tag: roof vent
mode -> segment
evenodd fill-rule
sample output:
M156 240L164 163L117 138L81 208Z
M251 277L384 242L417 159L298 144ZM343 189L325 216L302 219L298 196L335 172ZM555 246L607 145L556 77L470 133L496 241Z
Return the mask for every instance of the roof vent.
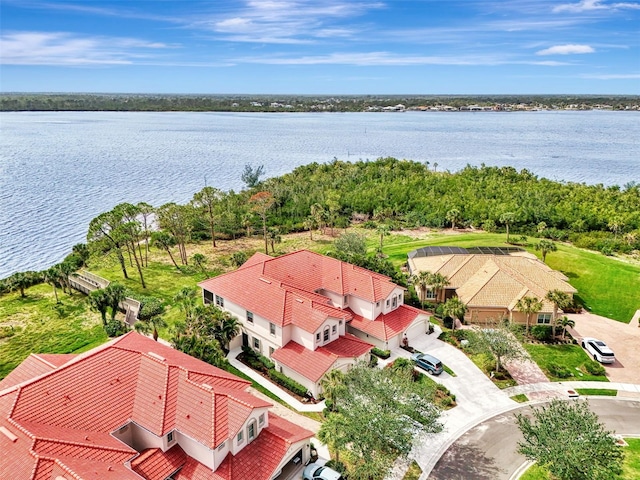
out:
M300 303L304 303L302 299L296 298L296 301Z
M148 355L160 361L165 362L166 360L165 358L158 354L154 352L148 352Z
M209 391L212 391L213 389L213 387L211 385L204 383L203 382L202 387Z
M6 428L2 426L0 426L0 433L1 433L7 437L12 443L15 443L17 441L18 437L12 433Z
M259 280L265 283L270 284L271 284L271 281L261 277L259 277Z

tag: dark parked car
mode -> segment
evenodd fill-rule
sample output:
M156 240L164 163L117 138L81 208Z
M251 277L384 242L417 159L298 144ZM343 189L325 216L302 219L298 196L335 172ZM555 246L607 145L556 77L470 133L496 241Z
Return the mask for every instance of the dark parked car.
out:
M415 353L410 357L418 366L425 370L432 375L438 375L442 373L443 369L442 362L432 355L419 353Z

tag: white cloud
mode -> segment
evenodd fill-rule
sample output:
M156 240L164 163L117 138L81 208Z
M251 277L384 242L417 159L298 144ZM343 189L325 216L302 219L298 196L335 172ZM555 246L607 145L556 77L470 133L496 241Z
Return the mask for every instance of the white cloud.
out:
M558 55L581 54L594 53L595 51L590 45L568 44L564 45L559 45L553 46L543 50L536 52L536 55Z
M92 65L114 65L131 64L137 59L150 57L145 51L172 48L172 46L163 43L153 42L130 38L106 37L83 37L64 32L11 32L3 34L0 38L0 49L2 53L0 60L1 64L26 65L62 65L69 66Z
M620 79L624 80L629 79L640 79L640 73L635 73L633 74L600 74L586 75L582 75L583 78L587 78L605 80L615 80Z
M577 3L561 4L552 9L555 12L561 12L565 11L568 12L579 13L588 11L603 10L637 9L640 9L640 3L626 2L610 3L606 3L602 0L582 0Z
M244 42L290 44L315 43L320 39L336 37L344 38L355 36L361 28L350 26L345 26L343 22L362 15L371 10L384 7L380 2L370 2L339 0L328 0L320 2L313 0L254 0L245 2L241 8L231 11L224 17L218 15L191 23L192 28L209 30L221 35L224 40Z

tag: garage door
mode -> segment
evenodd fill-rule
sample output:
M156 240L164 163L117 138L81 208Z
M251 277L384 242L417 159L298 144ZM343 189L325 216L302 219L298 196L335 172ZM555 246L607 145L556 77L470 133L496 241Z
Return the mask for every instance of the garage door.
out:
M426 321L424 317L422 317L415 320L412 325L410 325L406 331L407 336L409 340L410 340L419 336L426 333Z

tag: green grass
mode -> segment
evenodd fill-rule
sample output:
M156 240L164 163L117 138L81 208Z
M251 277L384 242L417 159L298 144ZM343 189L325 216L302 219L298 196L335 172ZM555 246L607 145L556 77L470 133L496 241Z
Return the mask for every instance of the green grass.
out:
M524 394L517 394L519 395L511 396L510 398L515 401L519 403L525 403L529 401L528 397Z
M422 474L422 470L415 460L413 460L410 465L408 470L405 475L404 474L403 480L417 480L419 479L421 474Z
M607 376L602 375L600 376L590 375L585 368L585 364L592 361L580 346L572 344L556 345L534 344L525 344L524 347L535 362L536 362L551 381L569 381L573 380L588 381L597 381L608 382ZM549 365L553 363L567 367L571 372L573 376L566 378L559 378L552 375L549 369Z
M623 473L611 480L635 480L640 478L640 438L627 438L624 440L628 443L628 447L622 447L624 450ZM551 480L549 472L544 468L534 464L526 470L524 474L520 478L520 480Z
M544 468L536 464L533 464L524 472L522 476L519 477L519 480L551 480L548 471Z
M14 335L0 340L0 379L3 378L31 353L80 353L101 344L107 340L98 314L89 310L86 297L76 291L72 297L57 291L62 304L56 304L52 288L47 285L38 285L28 289L26 298L21 298L18 292L5 295L0 299L0 326L14 326L16 332Z
M443 370L450 375L450 376L455 377L457 376L454 371L450 369L447 365L443 364Z
M583 302L588 311L623 322L628 323L640 305L637 294L640 289L640 266L623 262L613 257L608 257L601 254L580 249L564 244L557 244L559 251L548 254L547 263L550 267L563 272L569 277L569 283L578 290L578 296ZM464 247L481 246L506 246L504 234L497 234L480 232L455 235L436 233L430 235L428 239L416 240L404 235L395 235L385 238L383 251L397 268L407 262L407 253L420 247L432 245L444 245ZM532 247L539 239L529 238L529 245L526 249L540 258L540 254ZM515 239L520 235L515 234L511 237Z
M503 371L496 373L494 372L493 378L491 375L495 368L495 361L492 356L491 356L486 353L470 353L465 351L465 352L475 365L487 375L498 388L503 389L517 385L517 383L503 368Z
M575 390L581 395L600 396L617 396L617 390L607 389L585 388Z

